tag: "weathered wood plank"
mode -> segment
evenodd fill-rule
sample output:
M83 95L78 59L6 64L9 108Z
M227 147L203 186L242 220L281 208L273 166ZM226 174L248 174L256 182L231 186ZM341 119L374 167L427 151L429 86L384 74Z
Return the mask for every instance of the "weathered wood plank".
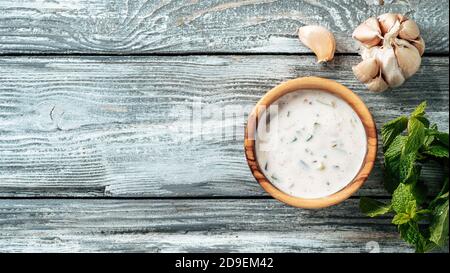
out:
M448 130L449 111L448 58L426 57L417 75L399 89L379 94L369 93L353 76L350 68L360 60L355 56L340 56L328 66L316 65L314 56L187 56L178 58L164 57L51 57L0 57L0 196L168 196L258 196L266 195L252 177L245 160L242 143L245 113L233 110L249 110L265 92L282 81L301 76L314 75L336 79L358 93L370 108L379 127L385 121L409 112L424 99L428 100L430 117L444 130ZM381 185L382 177L379 158L375 169L359 195L386 195ZM433 183L441 180L434 166L425 170L425 177ZM192 115L195 105L201 99L204 116L202 122Z
M427 45L427 53L449 53L449 2L437 0L427 1L412 0L406 1L386 1L384 6L375 5L373 0L325 0L321 1L293 0L280 1L270 0L204 0L170 1L148 0L126 0L108 1L90 0L26 1L4 0L0 2L0 53L110 53L179 52L310 52L299 43L296 36L296 28L309 24L320 24L332 29L337 39L337 52L356 52L357 47L350 37L355 27L369 16L374 16L387 12L409 13L420 25Z
M286 206L274 200L129 200L55 200L4 200L0 201L0 251L5 252L77 252L101 251L116 252L130 251L151 252L212 252L217 251L232 252L365 252L373 250L383 252L412 252L411 248L402 242L395 227L391 224L389 218L372 219L360 214L358 207L358 200L353 199L331 208L320 210L302 210Z

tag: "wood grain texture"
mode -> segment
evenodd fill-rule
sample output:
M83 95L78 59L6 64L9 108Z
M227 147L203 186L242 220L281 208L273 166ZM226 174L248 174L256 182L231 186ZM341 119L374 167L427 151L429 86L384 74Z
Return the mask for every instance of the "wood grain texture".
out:
M410 252L414 250L402 242L395 227L391 224L388 217L373 219L366 217L359 212L357 200L348 200L336 207L320 210L302 210L286 206L274 200L150 200L19 200L0 200L0 251L5 252L125 252L300 252L366 252L370 251L391 252Z
M148 0L87 0L29 1L1 0L0 5L0 54L19 53L117 53L121 54L158 52L163 53L210 52L286 52L297 53L310 51L299 43L296 34L298 27L311 24L319 24L329 28L336 35L338 52L356 52L357 46L350 37L353 29L368 17L388 12L408 13L420 25L427 47L427 53L449 53L449 2L438 0L427 1L413 0L386 1L385 5L379 6L368 0L323 0L319 1L299 0L247 0L243 1L231 0L184 0L170 1Z
M243 145L245 115L237 111L246 108L249 112L264 93L282 81L302 76L312 75L334 79L356 92L371 110L379 128L385 121L409 112L423 100L428 100L430 117L444 130L448 130L449 112L448 57L426 57L419 72L400 88L380 94L369 93L353 76L350 68L361 59L356 56L339 56L327 66L316 65L315 56L206 56L162 57L0 57L0 196L46 196L50 197L117 196L153 197L198 196L264 196L264 192L252 176L245 159ZM380 148L379 155L373 172L358 194L380 196L386 194L382 187ZM425 178L432 184L442 181L435 166L424 169ZM191 115L199 99L205 116L202 124Z

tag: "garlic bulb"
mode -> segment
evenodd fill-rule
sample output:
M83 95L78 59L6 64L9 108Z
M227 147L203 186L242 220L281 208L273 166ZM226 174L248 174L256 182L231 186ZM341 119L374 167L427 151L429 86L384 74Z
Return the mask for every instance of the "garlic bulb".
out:
M389 88L397 87L403 84L405 80L409 78L417 72L420 67L421 59L425 49L425 44L420 34L419 28L414 21L401 14L387 13L376 18L374 17L368 19L355 29L352 36L361 43L361 54L363 61L352 68L354 73L358 80L366 84L369 90L381 92Z
M330 31L325 28L321 26L312 25L310 26L299 27L298 34L300 41L313 51L316 55L319 63L329 61L333 59L335 51L336 45L335 39L333 35Z

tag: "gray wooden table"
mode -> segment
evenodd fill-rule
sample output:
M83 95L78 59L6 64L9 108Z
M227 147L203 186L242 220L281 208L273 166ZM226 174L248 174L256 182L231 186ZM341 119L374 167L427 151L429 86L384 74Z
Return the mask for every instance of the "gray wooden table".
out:
M178 109L190 109L194 100L201 99L203 106L213 106L220 111L228 107L252 105L270 88L285 80L302 76L314 75L334 79L354 90L366 102L379 126L387 120L408 112L425 98L429 103L429 115L444 130L448 130L449 112L449 1L386 1L382 7L374 1L247 0L243 1L195 0L178 1L120 0L113 1L91 0L24 1L0 0L0 251L12 252L33 251L133 251L163 252L190 251L364 252L368 251L409 252L414 250L401 241L389 218L368 219L358 211L359 196L388 197L382 186L381 154L368 181L356 195L339 205L324 210L304 210L286 206L270 198L254 180L247 167L243 151L244 116L211 117L201 134L189 134L190 112ZM420 24L427 48L420 71L400 88L380 94L369 93L352 75L351 66L359 62L356 45L350 37L353 29L368 16L377 15L388 11L407 13ZM314 57L296 38L296 28L308 24L321 24L331 29L336 35L338 53L334 61L325 66L317 65ZM424 170L427 179L432 185L441 179L434 167ZM223 136L223 128L233 126L236 134Z

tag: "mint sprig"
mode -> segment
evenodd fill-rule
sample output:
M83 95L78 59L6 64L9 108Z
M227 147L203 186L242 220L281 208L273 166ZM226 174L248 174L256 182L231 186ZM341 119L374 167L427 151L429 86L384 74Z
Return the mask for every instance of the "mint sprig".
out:
M390 202L385 203L363 196L360 201L360 210L371 218L389 213L393 214L392 223L397 226L401 236L405 241L414 246L417 252L427 252L437 248L441 248L448 244L449 208L448 164L449 156L449 133L439 131L436 124L431 124L425 113L427 103L423 102L413 111L409 117L402 116L386 123L381 129L384 157L384 186L392 195ZM431 160L439 162L446 179L442 184L440 192L434 197L427 196L426 181L420 178L422 165Z

